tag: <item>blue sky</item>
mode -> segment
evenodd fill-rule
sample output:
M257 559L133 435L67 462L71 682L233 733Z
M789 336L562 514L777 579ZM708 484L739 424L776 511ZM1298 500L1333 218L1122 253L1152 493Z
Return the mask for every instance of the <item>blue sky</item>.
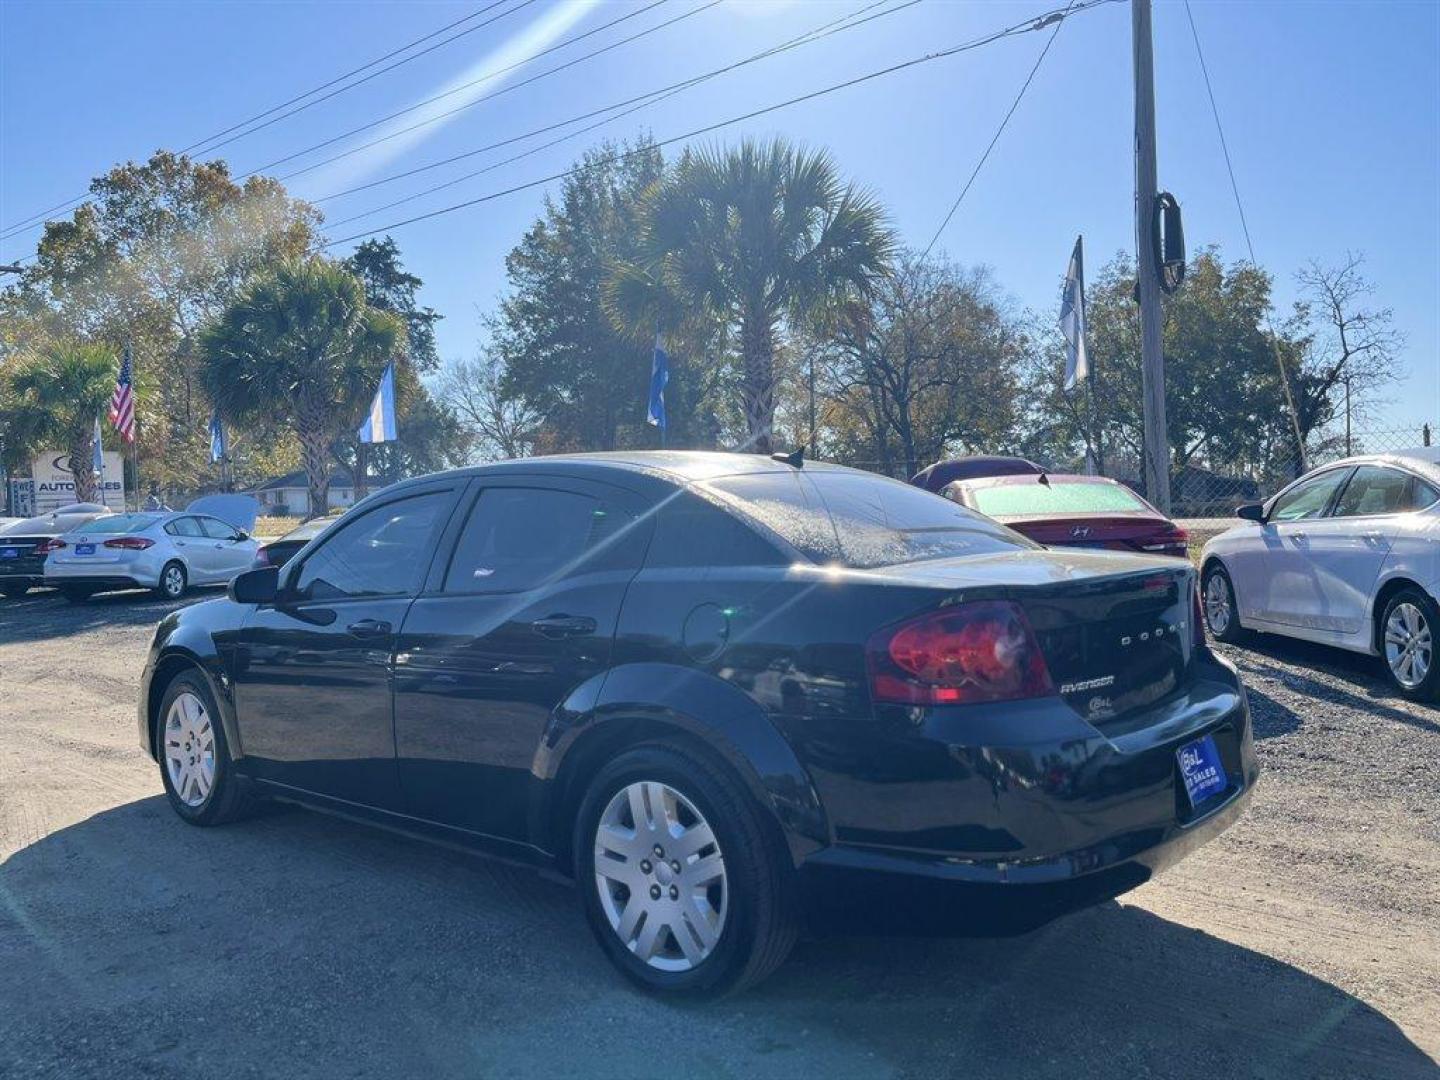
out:
M1277 274L1278 300L1293 300L1293 272L1311 257L1331 262L1357 250L1406 339L1405 372L1371 426L1390 428L1440 420L1440 3L1193 2L1260 262ZM483 6L482 2L44 3L0 1L0 224L7 225L84 190L90 177L118 162L194 142ZM988 264L1016 301L1042 312L1052 309L1074 234L1084 233L1091 267L1133 244L1129 5L1112 3L1069 20L998 146L940 243L958 261ZM707 140L775 134L830 148L845 173L879 193L904 241L923 248L988 142L1044 41L1045 32L1010 39L725 129ZM715 68L856 10L865 0L728 0L666 29L399 139L289 180L293 192L311 198L508 137ZM718 79L532 157L333 232L336 237L558 172L592 141L648 130L661 139L970 38L1048 9L1044 2L925 0L901 12ZM219 151L241 173L448 89L639 7L643 0L536 0L522 11ZM1243 255L1243 241L1182 4L1159 0L1155 12L1160 179L1182 201L1190 246L1217 243L1229 259ZM442 356L472 356L483 331L480 316L505 289L503 257L540 210L542 190L532 189L393 232L411 269L427 281L423 299L447 316L438 330ZM530 147L534 141L323 205L333 222ZM650 11L504 77L508 83L699 6L703 0L668 0ZM390 129L381 128L275 171L297 169ZM26 254L29 234L0 243L0 262ZM497 80L447 99L449 106L504 85Z

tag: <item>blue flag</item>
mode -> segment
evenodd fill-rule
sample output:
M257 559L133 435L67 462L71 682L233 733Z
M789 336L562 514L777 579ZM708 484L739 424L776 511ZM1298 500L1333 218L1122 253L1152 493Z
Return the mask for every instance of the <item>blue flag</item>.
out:
M212 412L209 428L210 438L210 459L213 464L221 461L227 456L227 443L224 427L218 412Z
M394 365L392 361L385 370L365 420L358 430L357 437L361 443L374 444L395 441L397 437L395 406Z
M94 427L93 434L92 468L95 475L103 478L104 470L104 462L100 419L97 414Z
M663 347L661 334L657 328L653 357L647 416L647 421L664 432L667 426L664 393L668 380L669 357Z

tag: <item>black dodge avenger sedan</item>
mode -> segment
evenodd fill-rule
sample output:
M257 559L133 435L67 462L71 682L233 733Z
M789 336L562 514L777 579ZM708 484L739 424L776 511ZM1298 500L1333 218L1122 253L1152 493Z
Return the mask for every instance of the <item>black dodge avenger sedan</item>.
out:
M966 508L906 484L839 467L732 454L660 452L549 457L467 469L401 483L369 497L280 568L253 569L233 581L229 597L174 612L159 625L144 672L138 725L176 813L197 826L233 821L261 796L288 800L534 864L573 877L599 944L626 975L650 990L712 994L750 985L781 964L801 928L968 934L1015 932L1130 889L1234 822L1257 777L1246 697L1233 669L1204 646L1193 569L1168 558L1044 549Z

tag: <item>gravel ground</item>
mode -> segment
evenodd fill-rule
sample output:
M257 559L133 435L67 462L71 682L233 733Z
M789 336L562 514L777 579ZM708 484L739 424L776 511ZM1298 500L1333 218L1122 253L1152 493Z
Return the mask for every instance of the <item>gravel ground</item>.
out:
M849 939L806 942L772 980L740 999L694 1008L661 1003L632 992L613 975L584 928L571 891L526 872L302 811L278 811L220 830L187 828L166 807L155 768L134 745L134 693L140 662L163 603L121 595L74 607L42 592L0 608L0 1075L75 1077L392 1077L396 1076L855 1077L1440 1077L1440 711L1393 698L1365 658L1272 640L1228 652L1245 671L1265 774L1246 818L1172 872L1122 898L1016 939L968 941Z

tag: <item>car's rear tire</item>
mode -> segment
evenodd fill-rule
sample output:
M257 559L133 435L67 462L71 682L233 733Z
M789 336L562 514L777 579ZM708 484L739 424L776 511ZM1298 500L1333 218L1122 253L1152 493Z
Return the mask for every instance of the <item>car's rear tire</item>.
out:
M1380 615L1377 627L1377 642L1389 679L1402 696L1416 701L1429 702L1440 700L1440 664L1437 660L1437 646L1440 642L1440 609L1432 598L1419 588L1405 587L1390 597Z
M179 673L168 685L154 720L156 746L163 786L172 808L185 822L203 827L223 824L244 817L253 809L254 798L249 784L237 772L230 757L219 710L203 674L192 670Z
M86 586L67 585L60 587L60 591L67 601L78 603L87 601L92 595L94 590Z
M155 591L161 598L169 600L176 600L182 597L187 587L187 578L184 565L177 561L172 561L165 564L161 571Z
M789 869L775 829L763 817L763 810L725 766L688 747L657 743L632 749L608 762L593 779L580 805L574 833L575 872L587 918L604 952L629 979L650 992L706 998L736 992L763 979L785 960L797 936L798 920Z
M1238 620L1238 608L1233 584L1224 566L1218 562L1212 562L1205 568L1202 580L1202 609L1207 633L1214 639L1229 644L1234 644L1244 639L1245 633Z
M0 586L0 594L7 598L15 599L25 596L30 590L31 586L25 583L7 583Z

